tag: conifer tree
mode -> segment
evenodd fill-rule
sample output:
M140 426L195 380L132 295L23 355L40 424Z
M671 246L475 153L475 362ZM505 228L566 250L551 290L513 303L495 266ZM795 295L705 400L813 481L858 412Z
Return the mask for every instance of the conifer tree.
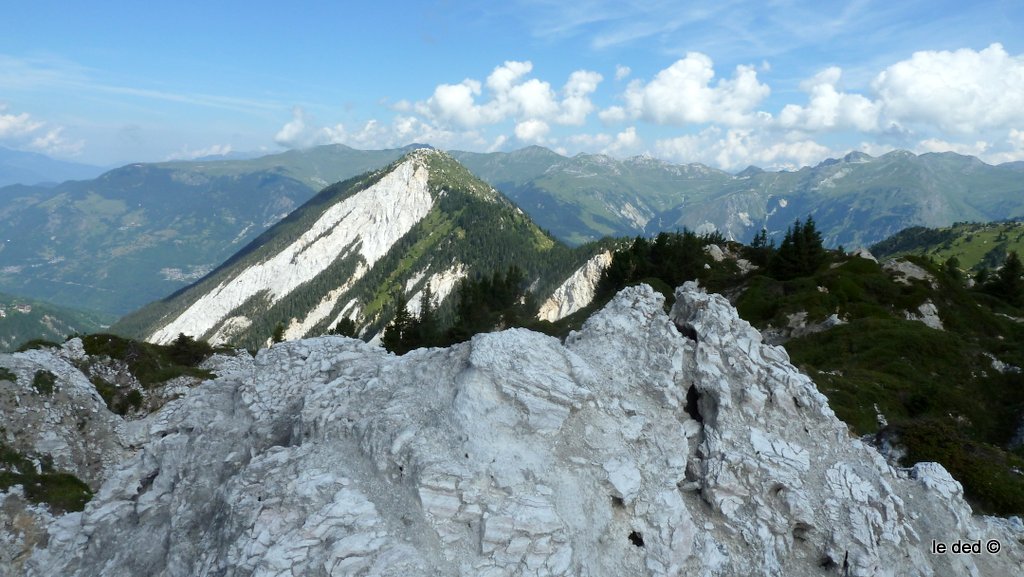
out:
M397 303L397 307L395 315L392 321L385 328L381 340L382 345L389 351L401 355L411 349L405 348L405 342L402 337L408 332L412 318L406 306L404 298L400 291L396 291L393 296Z
M985 287L988 292L1002 299L1013 306L1020 307L1024 306L1024 265L1016 252L1009 252L1003 265Z
M273 344L280 343L284 341L285 326L283 322L278 322L273 331L271 339Z
M342 318L334 328L329 331L329 334L344 336L354 338L356 337L358 333L356 324L352 319L346 318Z
M807 220L803 223L797 218L792 227L788 228L785 236L778 249L772 257L768 267L770 275L780 280L786 280L814 274L827 260L827 253L823 246L821 236L817 229L812 217L808 216Z

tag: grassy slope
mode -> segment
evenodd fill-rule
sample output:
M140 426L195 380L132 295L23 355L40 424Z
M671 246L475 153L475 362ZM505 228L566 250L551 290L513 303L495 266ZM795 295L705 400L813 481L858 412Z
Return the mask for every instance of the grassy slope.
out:
M952 257L958 259L962 270L976 269L983 265L991 269L999 266L1007 253L1014 251L1024 256L1024 222L1019 221L996 223L959 223L949 227L930 229L919 227L905 230L871 247L872 252L880 256L919 255L927 257L937 262L943 262Z

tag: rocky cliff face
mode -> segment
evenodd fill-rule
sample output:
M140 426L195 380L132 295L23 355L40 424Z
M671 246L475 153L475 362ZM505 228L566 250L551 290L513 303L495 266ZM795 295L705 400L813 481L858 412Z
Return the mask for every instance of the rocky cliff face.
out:
M203 335L231 317L232 312L257 295L264 294L271 305L322 273L334 262L349 252L357 253L363 266L358 267L348 282L353 283L369 270L394 244L430 211L434 202L428 190L428 173L424 159L431 151L413 155L370 187L330 207L301 236L267 260L249 267L205 294L182 313L153 333L148 340L166 345L183 332L190 335ZM342 295L329 299L322 317L328 314Z
M538 314L539 319L553 322L559 320L584 308L591 303L595 295L598 283L604 270L608 268L612 261L612 254L609 250L594 256L578 269L556 289L554 293L543 303Z
M1024 528L1018 520L973 517L956 482L934 463L899 471L847 432L810 380L792 367L783 348L763 345L758 334L723 299L689 284L677 290L677 305L666 316L661 296L644 285L625 290L564 342L521 329L483 335L449 349L418 350L399 358L359 341L330 337L283 343L251 357L220 358L217 377L132 426L132 455L107 472L101 488L83 512L54 518L41 508L17 507L17 495L3 497L0 575L374 575L573 575L620 577L626 575L900 575L1016 575L1024 571ZM932 543L950 546L958 540L981 544L980 555L935 554Z

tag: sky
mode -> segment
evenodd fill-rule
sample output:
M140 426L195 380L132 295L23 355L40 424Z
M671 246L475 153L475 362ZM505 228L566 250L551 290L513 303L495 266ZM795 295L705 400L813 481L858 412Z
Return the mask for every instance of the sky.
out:
M735 172L753 164L765 168L797 168L858 150L875 156L899 148L918 153L948 151L974 155L991 164L1024 159L1024 2L995 0L773 1L548 0L373 2L141 2L12 0L0 9L0 146L44 153L55 158L105 166L240 153L271 153L335 142L362 149L393 148L416 142L440 148L489 152L541 145L565 154L600 153L621 158L644 154L678 163L698 162Z

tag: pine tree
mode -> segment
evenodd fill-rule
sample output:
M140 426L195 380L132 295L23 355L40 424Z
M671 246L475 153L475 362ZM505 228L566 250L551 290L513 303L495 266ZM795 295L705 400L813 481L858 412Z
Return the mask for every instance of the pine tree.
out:
M278 322L273 331L271 341L272 339L272 343L280 343L284 341L285 326L283 322Z
M816 227L815 223L812 216L808 215L804 223L801 231L802 239L802 257L801 261L802 271L803 275L810 275L817 271L827 260L827 253L824 248L822 238Z
M440 329L433 298L433 292L429 281L422 291L420 302L420 311L418 317L410 320L409 327L402 337L404 347L410 350L417 348L435 346L440 344L439 339Z
M1002 299L1013 306L1020 307L1024 306L1024 265L1016 252L1009 252L1003 265L985 287L987 292Z
M788 230L779 248L771 258L768 268L771 276L780 280L788 280L802 276L808 276L813 274L828 261L828 253L823 247L821 235L817 230L812 217L808 216L807 220L802 223L798 218Z
M748 252L750 261L755 264L762 267L766 266L770 261L775 250L774 241L769 241L766 227L762 227L759 233L755 235L751 242L749 251Z
M404 336L408 333L412 318L406 306L404 298L400 291L393 293L393 297L397 302L397 307L395 315L390 324L386 326L381 339L382 345L389 351L400 355L406 353L409 349L405 347Z
M329 331L329 334L338 335L352 338L356 337L358 333L356 324L352 319L346 318L342 318L334 328Z

